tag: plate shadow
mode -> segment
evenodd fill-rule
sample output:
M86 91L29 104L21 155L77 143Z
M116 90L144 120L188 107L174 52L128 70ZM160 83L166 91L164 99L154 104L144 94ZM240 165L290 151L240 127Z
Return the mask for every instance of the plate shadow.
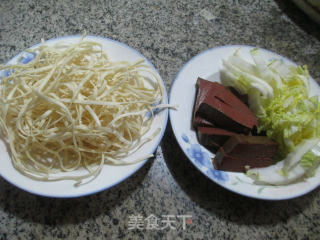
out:
M288 0L274 0L275 2L284 13L298 26L304 31L309 34L310 34L316 38L320 41L320 33L319 28L320 26L314 21L305 13L292 2L294 1Z
M20 189L0 178L0 209L5 212L18 218L22 219L27 222L33 222L51 226L70 224L70 223L75 224L83 222L89 219L93 219L102 214L109 215L110 210L111 210L122 204L141 185L154 161L154 158L151 158L134 174L126 180L111 188L101 192L88 196L73 198L61 199L63 198L49 198L31 194Z

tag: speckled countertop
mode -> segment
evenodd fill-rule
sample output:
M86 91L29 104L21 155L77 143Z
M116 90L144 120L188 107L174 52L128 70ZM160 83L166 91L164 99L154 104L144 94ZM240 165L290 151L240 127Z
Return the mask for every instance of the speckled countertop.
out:
M320 190L318 189L303 197L286 201L261 201L240 196L223 189L210 181L191 165L179 147L168 124L164 137L156 153L156 158L152 159L132 177L107 191L81 198L71 199L50 199L29 194L0 179L0 239L191 239L314 239L320 239ZM4 63L22 50L39 42L41 38L47 39L65 35L79 34L85 30L90 34L104 36L124 42L142 53L156 66L167 85L168 89L179 70L191 57L206 49L228 44L244 44L262 47L274 51L291 59L300 64L307 64L312 75L316 80L320 81L320 27L314 23L290 1L219 0L215 1L116 1L80 0L76 1L48 0L8 1L0 0L0 62ZM192 215L192 223L188 222L184 230L181 220L175 222L176 229L130 229L130 216L139 216L143 218L151 216L160 217L164 215Z

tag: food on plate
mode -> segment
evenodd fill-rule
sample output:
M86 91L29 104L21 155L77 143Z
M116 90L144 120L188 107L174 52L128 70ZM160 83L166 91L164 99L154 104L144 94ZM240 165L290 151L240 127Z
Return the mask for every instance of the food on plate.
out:
M277 163L265 168L261 168L251 169L247 171L247 175L254 179L255 183L280 185L287 184L312 176L315 172L320 164L320 107L319 96L310 96L310 77L306 66L298 66L287 63L280 59L265 59L257 48L250 51L252 62L247 61L241 54L240 49L223 61L223 68L221 71L221 81L224 86L230 86L236 89L239 93L248 95L248 105L258 118L259 122L258 132L264 131L269 138L277 142L279 148L278 152L279 158Z
M196 129L199 127L214 127L214 124L199 116L195 116L193 119L192 124L193 124L193 128Z
M228 139L218 150L215 156L212 161L216 169L223 170L239 172L246 172L249 166L257 168L266 167L271 165L273 156L276 155L278 144L265 136L248 136L240 134L235 134Z
M224 129L213 127L198 127L196 131L197 131L197 135L198 139L201 144L214 152L218 150L230 137L237 134L237 133L229 131Z
M247 134L255 127L257 127L258 123L256 116L252 112L246 105L242 102L229 90L220 84L215 82L211 82L201 78L198 78L197 83L197 92L195 104L194 109L194 118L198 116L210 122L216 126L221 128L235 132Z
M23 174L33 179L46 181L65 180L75 180L77 186L85 179L90 180L95 178L100 172L104 164L120 165L136 163L151 156L147 155L141 159L134 159L130 162L122 160L138 149L160 132L159 128L155 131L150 133L151 125L154 118L153 110L167 107L161 103L164 93L159 75L142 60L135 62L122 61L118 62L112 61L99 43L82 39L75 43L60 42L49 45L44 42L34 49L27 49L27 53L33 55L34 59L30 61L22 61L9 65L1 65L0 102L0 123L1 129L10 149L12 161L15 168ZM80 169L76 173L72 171Z
M197 93L194 107L193 124L195 128L199 142L208 149L216 153L216 157L212 160L215 168L221 170L244 172L247 169L268 166L272 164L272 157L276 154L277 144L265 136L253 136L256 132L258 126L258 122L257 118L248 107L237 96L242 96L242 100L247 98L242 95L237 93L234 89L232 91L219 83L206 80L202 78L198 78L197 83ZM240 148L251 153L237 154L241 152Z
M248 106L248 95L246 94L241 94L234 88L229 86L229 87L226 88L231 91L239 100Z

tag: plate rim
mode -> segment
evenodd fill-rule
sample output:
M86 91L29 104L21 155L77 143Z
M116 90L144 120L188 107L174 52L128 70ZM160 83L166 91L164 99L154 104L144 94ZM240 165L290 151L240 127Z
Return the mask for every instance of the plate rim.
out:
M312 192L320 186L320 181L309 189L302 191L297 194L293 194L285 197L281 196L267 197L256 194L255 195L238 191L220 182L215 179L211 179L208 175L202 172L200 168L196 163L192 161L183 147L182 147L178 138L179 137L177 131L173 125L173 113L178 110L170 109L169 112L170 125L171 125L173 133L180 148L187 158L193 165L197 170L211 181L227 190L232 192L246 197L260 200L273 201L289 200L292 199L297 198ZM248 45L234 44L230 44L226 45L223 45L210 48L200 52L189 59L182 67L177 74L170 87L169 92L169 104L172 104L172 100L173 90L177 81L180 77L183 72L191 63L195 61L201 56L210 52L214 52L216 50L226 48L234 49L241 48L252 49L257 48L270 53L275 56L283 59L289 63L297 66L297 64L293 61L287 57L281 55L271 50L266 49L262 47L252 46ZM310 76L312 80L319 84L317 81ZM320 172L320 166L318 170ZM198 144L202 145L197 141ZM266 185L261 185L262 187Z
M83 197L96 194L100 192L105 191L123 182L128 179L142 168L150 158L148 158L140 162L136 163L135 162L136 166L131 172L112 184L102 187L92 191L88 191L83 193L67 194L48 194L37 191L32 190L32 188L29 189L19 185L12 181L8 177L4 175L0 172L0 176L9 183L14 186L26 192L36 195L44 197L53 198L74 198ZM102 36L94 35L86 35L83 40L89 40L100 39L101 41L112 42L121 46L127 49L136 54L144 60L146 64L150 66L158 75L161 81L164 90L164 94L163 99L169 104L168 92L166 88L166 85L157 68L153 64L150 60L137 50L127 44L114 39ZM169 114L169 110L166 108L161 111L164 111L164 121L159 134L158 140L155 144L153 148L151 149L150 154L155 153L160 144L163 137L168 124ZM47 43L63 41L65 39L79 39L84 35L78 34L73 35L67 35L49 39L44 41ZM13 62L21 56L25 51L27 49L35 48L41 44L40 42L29 47L23 50L7 61L6 66ZM17 170L13 167L20 175L25 176ZM107 166L105 163L103 166ZM2 142L3 142L1 138L0 140ZM65 181L64 179L60 181Z

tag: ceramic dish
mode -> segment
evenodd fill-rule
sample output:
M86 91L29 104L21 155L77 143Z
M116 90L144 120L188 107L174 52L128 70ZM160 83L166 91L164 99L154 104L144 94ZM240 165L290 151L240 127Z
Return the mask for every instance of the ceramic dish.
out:
M251 58L249 52L254 47L246 46L235 46L233 45L214 48L203 52L194 57L181 69L173 83L170 94L170 104L178 105L178 110L170 110L170 121L177 141L181 148L193 165L201 171L206 176L214 182L233 192L250 197L259 199L276 200L280 200L294 198L305 194L311 191L320 185L320 168L314 176L298 183L293 184L286 186L269 186L255 185L251 179L244 174L224 171L219 171L214 169L210 160L214 155L198 142L195 131L192 130L191 125L192 113L196 90L195 86L197 78L201 77L208 80L220 82L220 76L219 72L222 66L221 60L234 53L236 49L241 48L242 55L250 62ZM260 49L260 53L267 59L271 60L276 58L291 62L291 61L270 51ZM311 83L312 95L319 95L320 91L319 85L311 78Z
M23 175L14 168L12 164L4 142L0 141L0 150L1 162L0 175L9 182L18 187L26 191L43 196L60 198L77 197L92 194L109 188L125 180L133 174L145 164L147 160L135 164L123 166L118 166L104 165L100 174L94 180L79 187L74 186L74 181L65 180L53 182L37 181L31 179ZM134 62L141 59L144 59L146 64L152 67L155 72L158 73L152 63L136 50L120 42L106 38L94 36L88 36L84 39L100 43L109 56L112 61L118 61L125 60L130 62ZM124 160L128 161L140 158L153 153L156 149L163 135L168 119L168 109L156 113L151 129L146 136L154 132L156 128L161 128L161 132L151 141L142 146L140 149L132 154ZM80 40L81 36L68 36L49 40L48 39L47 44L53 44L59 41L70 43L76 42ZM21 55L26 53L21 53L8 62L8 64L12 64L18 61L21 61ZM22 59L22 63L25 63L31 60L29 55L27 53ZM168 99L166 89L162 101L163 103L167 103ZM163 81L160 81L164 89L165 89ZM37 47L39 45L36 45L31 48ZM85 170L77 170L78 172Z

